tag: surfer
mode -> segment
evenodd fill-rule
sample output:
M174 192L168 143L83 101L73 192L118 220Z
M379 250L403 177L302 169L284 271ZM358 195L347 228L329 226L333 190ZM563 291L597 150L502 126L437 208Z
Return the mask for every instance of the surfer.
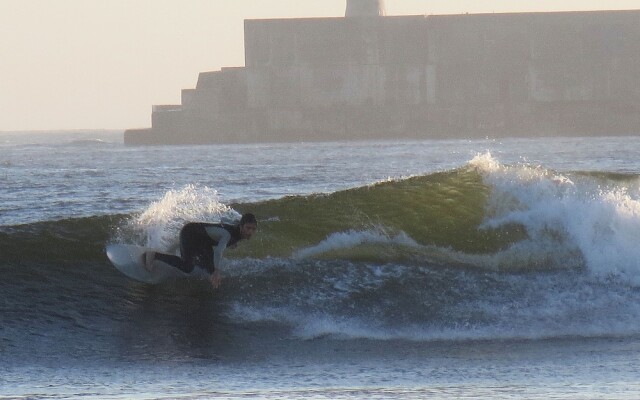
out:
M250 239L257 230L257 219L252 213L242 215L239 225L204 223L189 222L182 228L179 236L181 257L158 252L148 251L143 254L145 266L149 271L153 271L153 262L157 260L177 268L186 273L190 273L198 266L210 274L209 280L214 288L219 288L221 281L220 269L224 250L228 247L234 248L239 241L245 239ZM213 257L211 253L213 247Z

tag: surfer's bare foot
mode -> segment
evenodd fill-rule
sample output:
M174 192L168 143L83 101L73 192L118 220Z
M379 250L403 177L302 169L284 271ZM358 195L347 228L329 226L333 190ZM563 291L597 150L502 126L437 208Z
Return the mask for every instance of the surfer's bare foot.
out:
M154 267L153 266L153 262L155 258L155 252L151 251L148 251L144 253L144 265L146 269L150 272L153 272Z

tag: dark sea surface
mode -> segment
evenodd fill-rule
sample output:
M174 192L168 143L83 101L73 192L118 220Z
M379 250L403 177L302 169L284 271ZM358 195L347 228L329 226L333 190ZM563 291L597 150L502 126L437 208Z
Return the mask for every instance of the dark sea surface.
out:
M370 399L475 398L510 399L639 399L640 393L640 137L628 137L321 143L155 147L124 147L121 132L0 133L0 353L0 399L161 399L252 398ZM184 222L229 220L248 210L259 216L259 231L255 238L226 253L223 287L214 291L206 281L181 279L150 286L127 278L110 264L103 250L108 243L129 243L171 252Z

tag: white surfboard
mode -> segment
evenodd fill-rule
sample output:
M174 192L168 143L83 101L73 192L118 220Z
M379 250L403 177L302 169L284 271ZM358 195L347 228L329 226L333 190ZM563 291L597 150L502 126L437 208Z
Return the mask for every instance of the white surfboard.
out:
M159 251L157 250L134 245L118 244L111 244L106 247L106 253L109 259L116 268L128 277L141 282L152 284L157 284L172 278L180 278L193 277L194 275L185 273L174 267L156 260L153 264L153 271L147 270L144 264L143 254L147 251Z

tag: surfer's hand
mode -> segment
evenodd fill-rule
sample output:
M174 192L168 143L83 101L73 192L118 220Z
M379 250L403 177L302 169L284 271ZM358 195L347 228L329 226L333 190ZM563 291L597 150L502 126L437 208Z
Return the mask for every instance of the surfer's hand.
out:
M222 280L222 278L219 272L219 271L216 270L211 276L210 279L210 281L214 289L215 289L219 288Z

